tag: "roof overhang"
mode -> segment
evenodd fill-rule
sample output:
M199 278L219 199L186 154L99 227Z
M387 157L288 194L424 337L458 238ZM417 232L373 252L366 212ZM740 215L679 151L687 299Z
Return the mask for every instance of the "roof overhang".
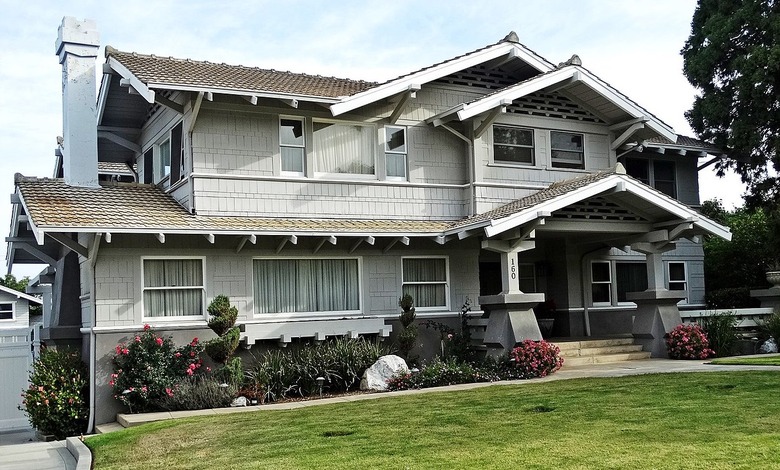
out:
M682 230L675 234L679 238L685 236L707 234L730 240L731 236L730 230L687 206L628 176L621 174L614 174L596 182L532 206L505 217L463 226L444 233L461 237L461 233L483 232L486 238L498 237L512 230L551 216L554 212L590 198L607 194L620 199L620 193L633 196L646 203L657 213L665 213L665 219L648 226L652 228L669 226L676 223L690 225L688 229ZM605 229L609 232L609 225L605 225Z
M583 85L610 104L620 116L620 119L612 119L613 128L623 132L617 139L621 145L636 131L646 127L658 135L673 141L678 137L673 129L584 68L574 65L569 65L542 74L465 104L460 104L427 119L428 124L439 125L453 119L461 121L469 120L495 109L509 105L512 101L538 91L552 89L561 90L573 84ZM576 94L572 94L574 99L578 99ZM621 130L627 128L626 132Z
M342 99L337 103L330 106L331 113L336 116L359 108L406 91L411 86L420 86L457 72L503 56L510 56L525 62L540 72L544 73L554 69L554 66L518 43L502 42L497 44L463 56L390 81L384 84Z
M16 290L0 285L0 292L4 292L15 296L19 299L23 299L36 304L42 305L42 300L38 298Z

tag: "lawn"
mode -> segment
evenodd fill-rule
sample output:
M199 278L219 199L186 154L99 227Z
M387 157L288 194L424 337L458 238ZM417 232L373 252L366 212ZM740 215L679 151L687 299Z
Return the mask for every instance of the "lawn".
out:
M780 372L734 372L687 374L664 374L602 379L582 379L531 384L495 386L471 390L407 396L304 408L290 411L264 411L158 422L86 439L95 456L95 469L143 469L356 468L703 468L768 468L780 461L780 400L775 399L780 386Z
M780 354L776 354L774 355L769 355L758 357L751 357L747 358L733 357L714 359L711 363L721 365L757 365L776 366L780 366Z

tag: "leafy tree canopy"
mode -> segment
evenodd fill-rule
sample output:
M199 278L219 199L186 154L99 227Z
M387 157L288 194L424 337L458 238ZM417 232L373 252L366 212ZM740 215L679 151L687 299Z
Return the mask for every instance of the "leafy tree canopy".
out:
M4 276L5 277L0 277L0 285L22 292L25 292L27 286L29 282L29 277L26 276L18 281L15 276L9 273Z
M699 0L691 25L691 33L682 51L685 77L700 91L686 117L699 137L720 147L729 149L729 157L716 164L718 174L722 176L726 169L733 168L747 185L746 204L751 207L776 207L780 201L780 179L776 176L780 168L780 57L780 0Z

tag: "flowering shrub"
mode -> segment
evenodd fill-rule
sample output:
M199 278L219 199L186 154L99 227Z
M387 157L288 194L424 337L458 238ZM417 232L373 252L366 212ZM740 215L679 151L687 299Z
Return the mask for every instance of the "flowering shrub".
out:
M127 343L117 344L112 361L115 369L108 384L114 389L114 397L129 407L131 413L151 411L159 408L158 400L174 395L177 383L183 378L192 376L200 372L204 361L200 358L203 348L196 337L184 347L176 348L171 338L159 336L146 324L142 333L136 335Z
M560 350L556 345L544 341L524 340L520 344L511 351L510 356L514 361L516 366L525 378L543 377L558 370L563 364L564 360L560 355Z
M86 431L89 410L86 400L88 393L87 370L77 351L68 350L55 350L42 347L39 358L34 363L29 377L30 385L22 394L23 399L21 409L27 414L31 425L43 434L50 434L59 439L80 434Z
M715 355L715 351L709 348L709 342L706 334L702 328L697 324L681 324L676 327L667 335L666 342L669 357L673 359L705 359Z

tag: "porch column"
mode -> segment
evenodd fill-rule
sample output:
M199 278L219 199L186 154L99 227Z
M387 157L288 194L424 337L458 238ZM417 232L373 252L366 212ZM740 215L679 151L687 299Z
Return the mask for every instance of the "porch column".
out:
M520 290L517 269L518 253L535 248L535 243L531 241L518 241L514 243L503 241L489 241L482 242L482 248L500 253L502 276L502 291L499 295L480 296L478 300L482 308L488 316L488 323L483 343L488 347L488 356L499 356L509 351L518 343L526 339L541 340L542 335L532 308L544 300L544 293L525 293Z
M662 254L675 248L674 244L666 244L661 246L642 243L631 247L635 250L646 254L648 289L642 292L627 293L627 299L638 304L632 332L637 343L643 345L643 350L651 352L652 357L667 357L665 337L670 331L682 322L677 303L685 297L683 293L666 289Z

